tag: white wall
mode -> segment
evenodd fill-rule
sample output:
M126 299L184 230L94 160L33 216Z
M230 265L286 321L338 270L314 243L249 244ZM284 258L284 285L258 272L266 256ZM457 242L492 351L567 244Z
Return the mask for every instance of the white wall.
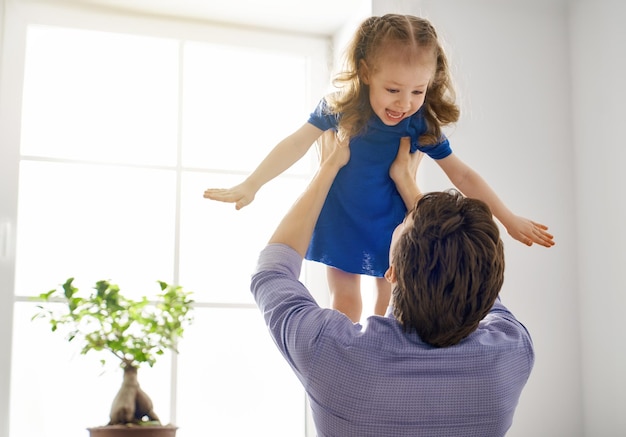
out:
M522 1L424 1L424 11L437 25L451 48L450 55L456 68L463 114L461 122L450 136L455 151L487 179L509 207L516 213L549 225L558 245L550 249L539 247L528 248L508 236L504 236L507 264L503 300L532 333L536 351L535 368L523 393L509 436L573 437L582 435L580 352L577 279L572 273L577 271L576 250L575 195L572 189L575 178L572 148L568 24L565 3L557 1L532 2Z
M423 0L419 1L375 1L374 13L396 12L420 15L431 20L445 43L452 66L462 112L461 120L448 134L455 153L482 174L511 209L521 215L547 224L555 235L557 244L554 248L527 247L504 235L507 265L502 300L531 331L536 349L536 365L522 396L508 437L574 437L583 435L580 356L580 329L576 254L578 249L575 215L573 136L571 115L569 42L567 4L559 1ZM442 189L452 186L435 165L427 160L420 181L424 190Z
M10 218L17 202L17 195L16 188L17 175L12 166L8 169L3 166L0 171L0 353L2 357L0 361L0 436L8 436L9 423L8 419L9 399L5 394L9 392L10 380L10 360L12 323L13 305L13 273L15 266L14 258L10 255L13 242L10 227ZM5 66L12 53L4 45L6 27L5 18L7 5L5 0L0 0L0 103L8 100L12 99L12 93L3 86L2 80L6 77ZM15 161L14 150L0 141L0 164ZM10 114L3 114L1 109L7 106L0 104L0 133L6 130L5 120L9 123L18 119L20 113Z
M626 436L626 345L624 331L624 310L626 306L625 254L626 240L626 209L623 192L626 181L624 166L626 159L626 132L624 128L626 116L626 90L624 86L626 75L626 4L622 1L572 1L570 18L571 36L573 123L577 205L576 214L579 226L577 234L579 267L578 276L581 306L583 399L586 436Z
M626 305L626 281L622 275L626 242L626 207L622 201L626 177L622 164L626 161L626 140L623 135L626 67L626 3L618 0L548 0L541 1L449 0L374 0L373 13L398 12L425 16L433 22L445 40L457 80L463 113L461 122L449 133L455 152L487 178L509 206L522 215L547 223L556 236L557 246L549 250L523 247L508 237L506 241L507 269L503 300L528 327L533 336L537 352L536 366L521 399L510 436L560 437L567 436L612 437L626 435L626 349L624 345L624 309ZM434 166L426 166L421 177L424 189L441 189L447 182Z

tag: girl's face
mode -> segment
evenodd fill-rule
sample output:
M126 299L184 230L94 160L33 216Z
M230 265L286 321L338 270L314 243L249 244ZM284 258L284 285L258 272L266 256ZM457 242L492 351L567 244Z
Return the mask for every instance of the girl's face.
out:
M377 67L372 70L363 62L362 67L362 81L369 86L369 100L374 113L388 126L396 125L402 120L415 114L423 104L428 85L434 74L435 64L432 56L421 56L410 61L392 52L384 54L376 61Z

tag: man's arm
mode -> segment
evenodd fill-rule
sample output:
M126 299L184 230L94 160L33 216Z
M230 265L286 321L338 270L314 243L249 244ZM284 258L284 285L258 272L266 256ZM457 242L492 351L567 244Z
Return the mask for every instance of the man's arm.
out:
M336 144L334 131L327 131L324 135L324 141L332 141L333 147L329 147L332 151L328 157L323 159L317 172L308 186L284 217L269 240L269 244L276 243L284 244L292 248L303 257L307 251L313 231L329 190L339 170L349 161L350 153L347 141L343 144ZM328 142L323 149L328 150Z
M308 186L284 217L274 232L267 245L260 254L256 271L251 278L251 291L274 341L284 357L298 375L307 375L311 368L312 358L318 349L320 334L331 320L352 327L352 323L345 317L334 311L320 308L304 284L298 280L304 257L320 212L337 173L349 159L349 148L336 145L333 131L321 136L327 141L325 149L328 153Z

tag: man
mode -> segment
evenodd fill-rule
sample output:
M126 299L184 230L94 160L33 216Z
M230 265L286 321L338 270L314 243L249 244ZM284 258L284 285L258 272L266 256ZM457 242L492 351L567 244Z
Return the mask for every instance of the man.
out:
M304 285L298 281L303 258L319 213L336 174L349 159L349 146L337 145L322 163L311 183L283 219L260 256L257 271L252 279L251 290L279 349L302 383L307 393L319 437L449 436L478 437L503 436L511 425L515 408L534 363L534 353L529 333L502 304L498 297L503 280L504 256L498 229L487 206L481 201L465 198L455 191L432 193L422 196L415 184L414 171L417 161L409 156L407 143L403 141L389 173L410 210L406 218L394 231L390 247L390 266L385 275L393 290L388 315L370 317L365 328L335 310L320 308Z

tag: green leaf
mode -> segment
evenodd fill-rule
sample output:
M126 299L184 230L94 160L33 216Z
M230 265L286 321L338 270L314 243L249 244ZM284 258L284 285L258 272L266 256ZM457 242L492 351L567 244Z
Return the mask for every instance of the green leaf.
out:
M184 291L181 286L168 284L162 281L157 281L161 291L156 302L151 302L144 296L138 302L123 296L118 285L105 280L97 281L93 292L86 296L73 286L74 278L70 278L61 286L68 312L58 315L38 304L38 313L31 319L48 318L52 332L59 331L66 333L66 340L83 343L81 353L85 354L91 350L99 351L107 350L121 360L123 364L137 366L142 363L152 366L158 357L163 355L166 349L176 351L176 342L181 338L185 328L193 322L191 293ZM48 301L59 290L55 289L40 295L39 300Z
M69 299L73 296L73 295L77 290L72 284L74 278L70 278L66 280L66 281L63 285L64 293L65 297Z

